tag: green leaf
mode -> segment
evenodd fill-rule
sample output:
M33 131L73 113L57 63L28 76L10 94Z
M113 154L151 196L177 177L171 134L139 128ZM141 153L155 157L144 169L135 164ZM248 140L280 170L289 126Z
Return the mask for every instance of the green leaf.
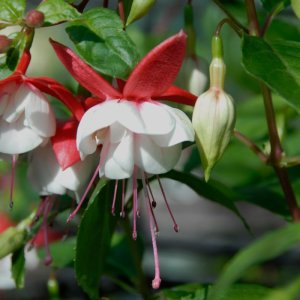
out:
M1 0L0 3L0 19L2 22L6 22L14 24L15 23L22 17L25 10L26 1L24 0Z
M48 1L43 1L37 8L37 10L43 13L45 17L44 24L45 25L47 26L55 24L66 21L72 21L78 19L81 15L76 9L69 4L67 3L63 0L46 0Z
M292 300L299 299L296 297L300 295L300 277L298 277L298 278L290 283L285 287L273 290L272 290L266 298L263 299L265 300Z
M136 47L127 34L123 29L123 25L118 15L114 12L108 9L102 8L96 8L88 11L82 15L82 19L71 23L66 29L67 32L70 38L74 43L79 55L98 71L109 76L126 79L138 61L139 57Z
M291 4L294 11L297 17L300 19L300 1L298 0L291 0Z
M153 297L153 300L206 300L208 292L214 287L209 285L191 284L186 284L169 289L165 289L160 292ZM269 294L270 289L258 285L252 284L237 284L230 287L226 293L220 300L264 300L264 297Z
M12 258L12 264L11 269L12 277L14 280L17 288L23 288L24 286L25 266L25 260L24 247L21 247L13 253Z
M175 180L187 185L199 195L205 198L218 203L235 213L240 219L246 228L250 231L250 229L247 223L236 207L234 202L238 200L240 195L236 193L219 182L212 180L211 179L208 183L202 180L191 174L181 172L179 171L173 170L169 172L159 176L162 178L167 178Z
M271 11L280 5L288 6L290 4L290 0L261 0L262 3L265 9L268 9L266 10Z
M14 39L12 44L10 48L7 53L6 63L8 68L12 71L14 71L16 68L23 52L25 48L26 44L26 37L24 34L20 33L19 33L15 39Z
M57 268L62 268L72 264L72 263L74 259L74 251L76 243L76 239L74 238L68 238L68 239L55 242L50 244L50 252L52 257L52 261L51 266ZM45 253L45 249L39 249L38 253L41 258L45 258L46 254Z
M91 197L89 204L84 213L79 227L77 239L75 259L75 266L76 276L79 284L92 300L95 299L99 300L98 292L99 282L104 270L106 259L110 248L112 236L116 222L116 218L113 217L111 213L111 203L113 196L113 187L111 183L104 180L100 180Z
M245 35L243 39L242 49L243 55L243 64L245 68L250 74L266 83L270 87L285 99L287 103L299 112L300 112L300 104L299 100L300 90L300 43L286 40L269 43L258 37L249 36Z
M241 251L228 263L214 287L212 291L209 295L208 300L216 300L223 299L222 296L228 289L230 285L243 275L248 268L263 262L274 258L282 254L293 247L300 244L300 223L288 225L284 228L274 231L260 239Z
M27 232L25 228L20 229L16 227L10 227L2 233L0 235L0 259L11 253L12 253L19 249L27 240L27 236L28 236Z

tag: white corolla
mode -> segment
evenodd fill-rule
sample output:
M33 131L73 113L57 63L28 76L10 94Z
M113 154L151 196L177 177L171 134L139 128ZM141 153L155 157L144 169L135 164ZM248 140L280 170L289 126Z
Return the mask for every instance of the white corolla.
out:
M0 88L0 152L7 154L20 154L30 151L45 142L47 139L55 134L56 127L55 116L46 98L41 91L29 83L19 83L12 81Z
M37 148L30 153L29 160L28 177L34 188L43 196L55 194L60 195L68 194L73 197L79 200L83 193L90 176L95 167L95 156L89 156L84 161L80 161L63 170L58 163L50 143L48 144Z
M181 143L184 141L194 141L194 131L190 120L182 111L157 102L135 102L124 100L108 100L93 107L87 111L80 122L77 133L77 146L82 158L95 152L98 145L102 145L100 176L103 175L111 179L123 179L131 177L136 166L139 171L151 174L159 174L167 172L172 169L177 162L181 153Z

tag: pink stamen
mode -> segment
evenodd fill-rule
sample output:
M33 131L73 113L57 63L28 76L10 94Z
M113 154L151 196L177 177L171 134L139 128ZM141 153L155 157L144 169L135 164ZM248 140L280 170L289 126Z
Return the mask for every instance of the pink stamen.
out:
M41 201L39 205L35 216L31 224L32 225L38 221L42 213L43 213L46 201L45 202L46 197L42 196L41 199Z
M170 215L173 222L173 227L175 232L179 232L179 227L172 212L168 202L160 180L159 176L157 174L157 179L163 196L164 200Z
M15 154L13 155L12 156L12 169L11 174L10 191L10 197L9 206L11 210L13 207L13 194L15 182L15 177L16 165L18 157L18 156L19 155Z
M146 201L147 205L148 214L150 230L151 234L152 244L154 257L155 271L155 276L153 280L152 281L152 286L154 289L158 289L160 286L161 281L160 274L159 258L158 253L157 245L156 240L156 235L153 226L153 221L151 213L151 206L149 201Z
M115 208L116 200L118 185L118 180L115 181L114 193L112 207L112 211L111 209L112 215L116 216L115 215Z
M109 149L109 145L106 146L108 147L103 147L100 159L100 161L90 181L84 193L79 202L79 203L75 209L70 215L67 220L67 223L71 221L75 216L81 207L94 182L102 167L105 161L108 154Z
M125 216L125 211L124 206L125 208L125 181L123 178L122 183L122 196L121 211L120 215L123 219Z
M152 217L155 227L154 225L155 234L158 235L159 231L159 229L156 217L155 216L152 205L153 201L155 202L154 198L153 200L153 195L150 188L149 184L147 181L146 173L144 171L142 178L144 194L147 202L148 201L149 202L150 210Z
M137 230L136 226L137 224L136 220L138 208L137 201L138 201L137 184L137 168L138 167L134 166L133 177L133 228L132 237L135 241L137 238Z
M45 204L43 220L42 228L44 229L44 239L46 256L44 262L45 265L50 265L52 261L52 258L49 246L48 231L48 217L53 205L53 202L50 196L47 196L45 200L46 204Z
M155 207L156 209L157 203L154 198L154 197L149 181L146 173L144 173L146 182L149 192L151 196L151 205L154 209Z

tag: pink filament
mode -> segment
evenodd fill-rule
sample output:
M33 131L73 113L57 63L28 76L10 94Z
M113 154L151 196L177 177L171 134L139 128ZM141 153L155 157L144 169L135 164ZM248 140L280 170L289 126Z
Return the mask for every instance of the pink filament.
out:
M137 168L135 165L133 173L133 229L132 236L135 241L137 237L136 220L137 215L138 211L138 207L137 203L138 199L137 186Z
M122 198L121 211L120 216L124 218L125 216L125 208L124 210L125 202L125 181L123 178L122 183Z
M156 240L156 235L153 226L153 220L151 212L151 208L150 201L146 201L147 205L148 214L150 230L151 234L152 243L154 259L155 269L155 276L152 282L152 286L154 289L158 289L160 286L161 281L160 274L159 258L158 253L157 245Z
M153 193L152 192L148 181L147 180L146 174L144 171L142 179L143 185L144 194L146 199L149 203L151 215L155 225L155 230L156 236L159 232L159 229L157 221L153 210L152 203L154 202L156 203L153 197Z
M100 161L90 181L84 193L79 202L79 203L75 209L70 215L67 220L67 222L70 222L75 216L82 205L95 180L101 169L105 161L109 151L109 145L108 143L107 147L103 147L100 159Z
M118 180L115 181L114 193L112 206L112 210L110 211L112 211L112 215L115 215L115 211L116 199L118 187Z
M162 194L166 205L170 215L173 222L173 227L175 232L179 232L179 227L172 212L168 202L160 180L159 176L157 176L157 178Z
M11 210L13 207L13 194L15 182L15 176L16 166L18 155L14 154L13 156L12 154L12 169L11 174L10 191L10 197L9 206Z
M51 264L52 260L52 258L49 247L48 230L48 217L53 205L53 202L50 196L47 196L45 200L45 205L43 217L43 222L42 227L44 230L44 239L46 255L44 262L45 265L47 265Z

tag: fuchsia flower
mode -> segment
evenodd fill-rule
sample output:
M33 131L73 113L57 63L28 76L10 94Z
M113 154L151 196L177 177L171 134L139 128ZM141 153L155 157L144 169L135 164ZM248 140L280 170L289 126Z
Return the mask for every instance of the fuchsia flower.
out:
M82 159L94 153L100 144L102 147L99 164L94 174L93 179L98 175L116 180L115 191L118 189L118 180L122 180L122 208L121 215L124 215L124 179L133 178L133 238L137 238L136 225L136 219L138 212L138 202L137 179L141 177L144 187L144 193L147 205L154 253L155 267L155 277L152 283L153 288L158 288L161 282L154 225L157 225L151 203L155 203L148 180L148 176L162 174L172 169L177 162L181 153L181 143L185 141L194 141L194 132L190 119L181 111L156 101L159 100L170 100L179 103L193 105L197 97L172 85L179 70L185 54L186 36L182 31L162 43L151 51L135 68L122 88L118 90L113 87L73 52L59 43L52 41L53 46L59 58L75 79L95 97L93 106L87 110L80 121L77 133L76 143ZM71 215L69 220L74 216L84 199L93 181L91 181L77 208ZM178 227L170 210L175 230L178 231ZM116 191L112 207L113 214L115 209ZM163 198L167 200L162 189Z
M54 136L56 129L56 122L54 113L44 93L46 93L56 98L65 104L71 111L76 118L80 119L84 112L81 105L66 88L51 78L41 77L31 78L26 76L25 74L31 59L30 52L25 50L15 71L12 75L0 81L0 152L3 155L12 155L12 165L11 196L10 205L12 205L12 194L14 183L14 175L16 162L18 154L26 153L47 142L50 137Z
M74 120L58 123L57 134L51 139L52 145L50 142L35 149L29 153L29 159L28 176L30 181L41 196L58 195L68 194L73 198L79 201L84 192L90 176L96 165L95 155L92 155L83 161L80 160L79 153L75 147L75 142L76 132L78 125L78 121Z

